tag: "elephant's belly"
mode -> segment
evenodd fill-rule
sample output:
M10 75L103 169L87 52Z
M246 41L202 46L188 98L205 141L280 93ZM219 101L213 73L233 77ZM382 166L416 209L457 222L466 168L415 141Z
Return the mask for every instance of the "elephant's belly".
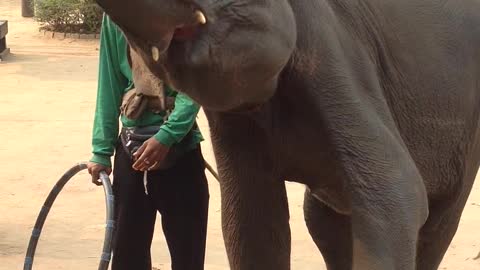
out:
M334 188L331 189L326 187L311 189L307 187L308 191L310 192L312 196L327 206L331 208L335 211L341 214L346 215L350 215L351 211L350 202L349 198L340 191Z
M331 158L331 154L326 152L317 151L313 153L309 153L306 148L305 151L299 151L303 155L288 155L288 161L282 162L279 167L286 168L284 172L284 179L304 184L312 196L335 211L342 214L348 215L351 211L350 197L347 194L344 184L345 182L340 173L337 169ZM314 149L315 146L310 148Z

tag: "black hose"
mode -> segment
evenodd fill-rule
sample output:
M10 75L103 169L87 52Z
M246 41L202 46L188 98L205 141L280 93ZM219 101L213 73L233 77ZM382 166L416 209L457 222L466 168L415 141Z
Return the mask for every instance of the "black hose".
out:
M115 225L114 216L114 196L113 194L110 180L108 176L105 172L100 172L100 179L104 188L105 199L106 207L106 226L105 235L102 252L101 258L98 270L107 270L110 260L111 256L112 244L113 233Z
M75 175L79 172L87 168L87 163L79 163L68 170L57 182L49 194L37 218L29 243L24 263L24 270L31 270L33 265L33 261L36 248L42 229L48 214L57 196L61 191L67 182ZM108 176L105 172L100 172L100 179L103 185L104 189L106 205L106 228L104 242L99 266L98 270L107 270L110 261L111 253L111 247L114 225L113 213L114 209L114 198L110 180Z

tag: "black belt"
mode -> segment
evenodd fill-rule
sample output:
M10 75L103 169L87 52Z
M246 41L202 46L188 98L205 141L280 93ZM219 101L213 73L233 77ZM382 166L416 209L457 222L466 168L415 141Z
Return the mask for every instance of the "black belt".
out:
M142 127L123 127L120 133L120 138L122 146L125 151L129 156L133 163L133 155L141 146L144 142L154 136L160 130L160 126L146 126ZM169 168L174 165L183 154L177 150L179 145L175 144L170 147L170 149L165 158L159 165L158 169L165 169ZM183 139L184 140L189 140L193 139L193 130L197 128L196 122L193 127Z

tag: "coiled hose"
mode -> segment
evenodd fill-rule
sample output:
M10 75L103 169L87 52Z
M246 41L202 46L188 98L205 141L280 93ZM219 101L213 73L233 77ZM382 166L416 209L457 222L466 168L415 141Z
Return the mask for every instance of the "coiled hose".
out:
M57 196L69 180L79 172L87 168L87 163L79 163L68 170L57 182L50 192L41 209L32 232L29 243L24 263L24 270L32 270L33 262L35 252L40 235L48 214ZM106 204L106 227L103 248L98 269L101 270L107 270L110 262L111 254L111 244L113 235L114 223L114 198L110 180L108 176L105 172L100 172L100 179L103 185Z

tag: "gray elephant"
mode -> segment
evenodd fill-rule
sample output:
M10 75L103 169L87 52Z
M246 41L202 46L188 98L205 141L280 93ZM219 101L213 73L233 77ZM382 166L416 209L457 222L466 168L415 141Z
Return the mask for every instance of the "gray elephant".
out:
M284 181L295 181L306 185L304 209L309 232L322 254L329 270L430 270L437 269L455 233L479 166L480 156L480 2L476 0L205 0L96 0L123 30L137 56L133 58L164 82L187 94L204 108L207 115L220 176L223 233L231 270L290 270L290 237L288 205Z

